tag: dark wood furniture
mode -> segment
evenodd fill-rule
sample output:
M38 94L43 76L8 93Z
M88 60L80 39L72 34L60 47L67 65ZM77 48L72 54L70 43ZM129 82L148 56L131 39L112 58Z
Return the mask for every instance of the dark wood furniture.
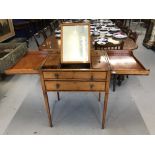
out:
M45 42L43 41L47 39L47 36L45 32L43 31L45 30L40 30L40 31L36 33L32 36L34 36L34 39L38 47L39 49L39 46L43 43L41 42ZM44 39L41 41L39 40Z
M128 36L128 34L130 30L128 26L124 26L121 28L122 32L126 33Z
M137 38L138 40L138 36L137 32L130 32L128 36L128 37L134 41L136 44Z
M55 51L60 50L61 46L61 40L60 38L56 38L54 34L51 36L47 37L47 39L39 46L39 50L44 51ZM123 49L126 50L133 50L138 48L138 46L132 39L128 37L128 39L127 37L124 41ZM93 44L91 44L91 49L94 49L95 48ZM93 41L93 38L90 39Z
M52 30L51 26L46 26L48 27L43 28L44 33L46 36L46 38L52 35L53 33L53 28Z
M120 44L116 44L109 42L104 45L100 45L96 43L98 42L95 42L95 50L113 50L111 49L116 50L120 50L118 49L122 50L124 45L124 42L122 41L120 42L118 43Z

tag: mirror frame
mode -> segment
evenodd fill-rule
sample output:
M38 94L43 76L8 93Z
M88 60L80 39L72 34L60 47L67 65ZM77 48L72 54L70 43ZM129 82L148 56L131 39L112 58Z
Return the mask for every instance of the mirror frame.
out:
M80 64L87 63L91 63L90 52L90 45L91 41L90 30L90 23L62 23L61 26L61 63L64 64ZM84 61L86 62L82 61L63 61L63 26L88 26L88 61Z

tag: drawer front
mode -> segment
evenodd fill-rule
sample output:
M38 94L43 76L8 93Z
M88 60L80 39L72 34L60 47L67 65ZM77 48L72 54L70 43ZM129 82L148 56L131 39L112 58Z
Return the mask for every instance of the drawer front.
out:
M105 82L81 82L77 81L79 82L75 81L76 82L72 81L45 81L46 90L49 91L104 91L105 89Z
M93 80L98 79L106 79L106 72L43 72L44 78L47 79L90 79L92 80L95 79Z

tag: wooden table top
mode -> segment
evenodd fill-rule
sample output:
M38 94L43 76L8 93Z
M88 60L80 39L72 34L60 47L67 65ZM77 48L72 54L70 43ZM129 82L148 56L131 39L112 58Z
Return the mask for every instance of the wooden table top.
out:
M47 56L48 53L47 52L33 51L34 52L29 52L17 62L17 64L12 67L11 68L6 70L5 73L6 74L37 74L39 73L39 69L43 62Z
M147 75L149 74L149 70L146 69L136 58L131 51L125 50L109 50L111 51L107 51L108 56L111 69L112 73L115 74L125 74L129 75L127 74L136 75Z
M50 36L40 45L39 50L44 51L56 51L61 49L61 40L60 38L56 38L54 33L52 36ZM124 45L123 49L126 50L133 50L138 48L138 46L132 39L128 38L127 37L124 41ZM94 46L91 42L91 49L94 49ZM93 36L92 39L93 41Z
M91 70L95 69L96 70L110 70L113 74L142 75L147 75L149 74L149 70L145 69L145 67L136 59L131 51L125 50L112 50L108 51L91 51L91 58L92 62L90 68L75 68L76 71L77 70L81 70L86 69ZM48 52L41 52L37 51L35 52L28 52L16 65L9 69L4 72L7 74L39 74L39 70L40 70L42 66L42 69L47 69L68 70L68 68L61 68L60 59L60 54L58 53L53 53L49 54ZM75 69L74 68L70 68L73 69Z

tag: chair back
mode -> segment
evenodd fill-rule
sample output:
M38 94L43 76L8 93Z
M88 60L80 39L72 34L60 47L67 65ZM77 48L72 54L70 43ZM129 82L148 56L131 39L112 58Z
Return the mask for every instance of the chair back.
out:
M136 32L132 32L127 36L130 38L135 42L137 41L138 35Z
M50 26L48 26L43 29L44 33L46 36L47 37L51 35L52 35L52 30Z
M121 28L122 31L128 35L130 31L129 27L125 26Z
M100 45L96 43L98 42L95 42L95 50L122 50L124 45L124 41L122 41L118 44L114 44L110 42L109 42L104 45Z
M34 34L33 36L36 43L38 47L42 44L42 42L46 40L47 38L47 37L44 31L42 30L40 30L40 31Z
M119 20L115 20L117 21L115 23L117 27L122 28L123 26L123 22Z

